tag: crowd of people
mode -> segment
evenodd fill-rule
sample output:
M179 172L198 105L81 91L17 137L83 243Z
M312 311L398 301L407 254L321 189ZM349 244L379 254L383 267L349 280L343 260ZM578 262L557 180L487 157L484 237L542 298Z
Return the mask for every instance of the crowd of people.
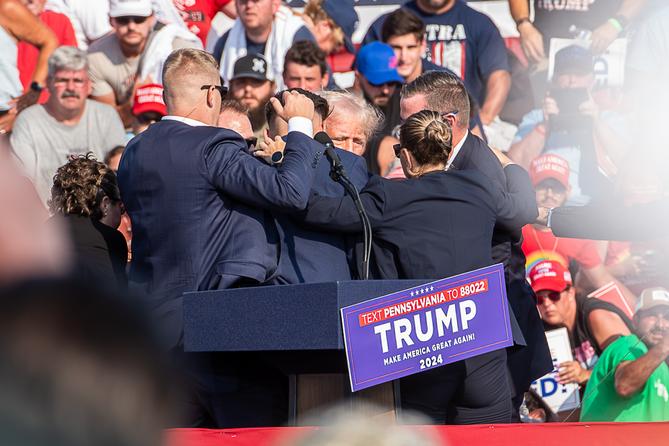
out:
M504 39L494 20L460 0L411 0L376 18L358 46L352 42L360 20L353 0L307 0L298 9L279 0L0 0L0 171L0 201L9 214L0 235L0 283L7 285L31 278L73 276L108 293L134 297L148 308L163 348L186 377L177 424L195 427L235 427L283 424L287 418L286 375L269 365L183 351L182 294L191 291L363 279L439 279L496 263L504 264L508 300L518 327L515 345L400 380L401 406L424 413L435 425L552 420L550 409L529 391L532 382L553 371L561 384L579 384L583 421L669 421L669 244L662 224L669 217L668 158L662 137L665 117L669 7L655 0L507 1L519 38ZM363 232L357 208L346 189L329 175L338 162L360 194L374 236L369 259L363 247ZM544 331L566 326L573 360L554 365ZM624 38L624 82L610 82L608 49ZM50 292L40 283L11 289L30 297ZM335 62L354 55L348 78L333 70ZM211 23L219 12L230 19L231 27L221 34ZM53 295L81 294L74 284L58 282ZM18 341L27 334L5 316L3 326ZM27 306L15 312L38 326L43 320ZM23 367L12 345L0 345L0 354ZM325 150L320 133L331 139L334 152ZM155 368L140 364L145 374L156 374ZM151 336L136 329L126 337ZM559 48L552 39L573 39Z

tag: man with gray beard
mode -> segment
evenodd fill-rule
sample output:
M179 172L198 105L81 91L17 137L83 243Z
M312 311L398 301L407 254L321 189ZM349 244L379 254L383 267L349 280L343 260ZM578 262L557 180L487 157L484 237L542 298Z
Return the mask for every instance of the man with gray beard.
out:
M43 105L34 105L21 112L16 119L10 141L14 154L22 162L26 175L33 181L43 203L49 198L54 175L58 167L66 163L70 155L91 152L100 160L104 159L104 154L114 147L125 144L125 131L118 115L113 107L87 99L91 91L91 84L88 75L88 65L86 53L74 47L60 47L49 57L47 85L50 95L48 101Z

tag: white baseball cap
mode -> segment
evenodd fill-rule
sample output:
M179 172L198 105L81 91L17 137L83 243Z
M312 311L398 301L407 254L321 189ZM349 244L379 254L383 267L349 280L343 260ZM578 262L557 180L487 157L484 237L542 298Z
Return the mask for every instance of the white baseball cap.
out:
M113 18L129 16L148 17L153 14L151 0L110 0L110 5L109 16Z

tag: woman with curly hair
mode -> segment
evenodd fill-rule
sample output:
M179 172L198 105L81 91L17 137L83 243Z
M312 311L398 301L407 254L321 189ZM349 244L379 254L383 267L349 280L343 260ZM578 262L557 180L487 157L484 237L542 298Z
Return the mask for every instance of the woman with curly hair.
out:
M73 243L76 275L86 280L107 283L116 282L121 289L127 288L127 278L125 269L127 258L127 247L122 234L116 230L125 211L122 203L115 173L103 163L96 160L90 152L85 155L73 156L69 162L59 168L55 174L49 202L49 207L55 218L62 218L68 228Z

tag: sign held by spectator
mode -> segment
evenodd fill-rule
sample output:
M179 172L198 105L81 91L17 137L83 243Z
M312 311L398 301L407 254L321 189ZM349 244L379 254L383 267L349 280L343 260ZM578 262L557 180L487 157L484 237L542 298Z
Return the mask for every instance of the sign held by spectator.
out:
M595 82L598 87L622 87L624 83L625 65L627 46L627 39L621 38L614 41L603 54L594 56L594 65L593 69L595 77ZM552 38L550 43L549 56L548 78L552 81L555 68L555 54L560 50L571 45L579 45L588 48L590 42L577 39L570 39Z
M497 264L491 266L394 293L346 307L341 309L344 339L352 391L355 391L512 345L513 340L506 294L503 265Z
M579 385L575 383L565 384L558 383L558 364L573 360L567 329L564 327L554 330L545 332L551 354L554 368L552 371L536 381L532 383L531 387L543 400L551 409L555 413L573 409L580 406L580 402Z

